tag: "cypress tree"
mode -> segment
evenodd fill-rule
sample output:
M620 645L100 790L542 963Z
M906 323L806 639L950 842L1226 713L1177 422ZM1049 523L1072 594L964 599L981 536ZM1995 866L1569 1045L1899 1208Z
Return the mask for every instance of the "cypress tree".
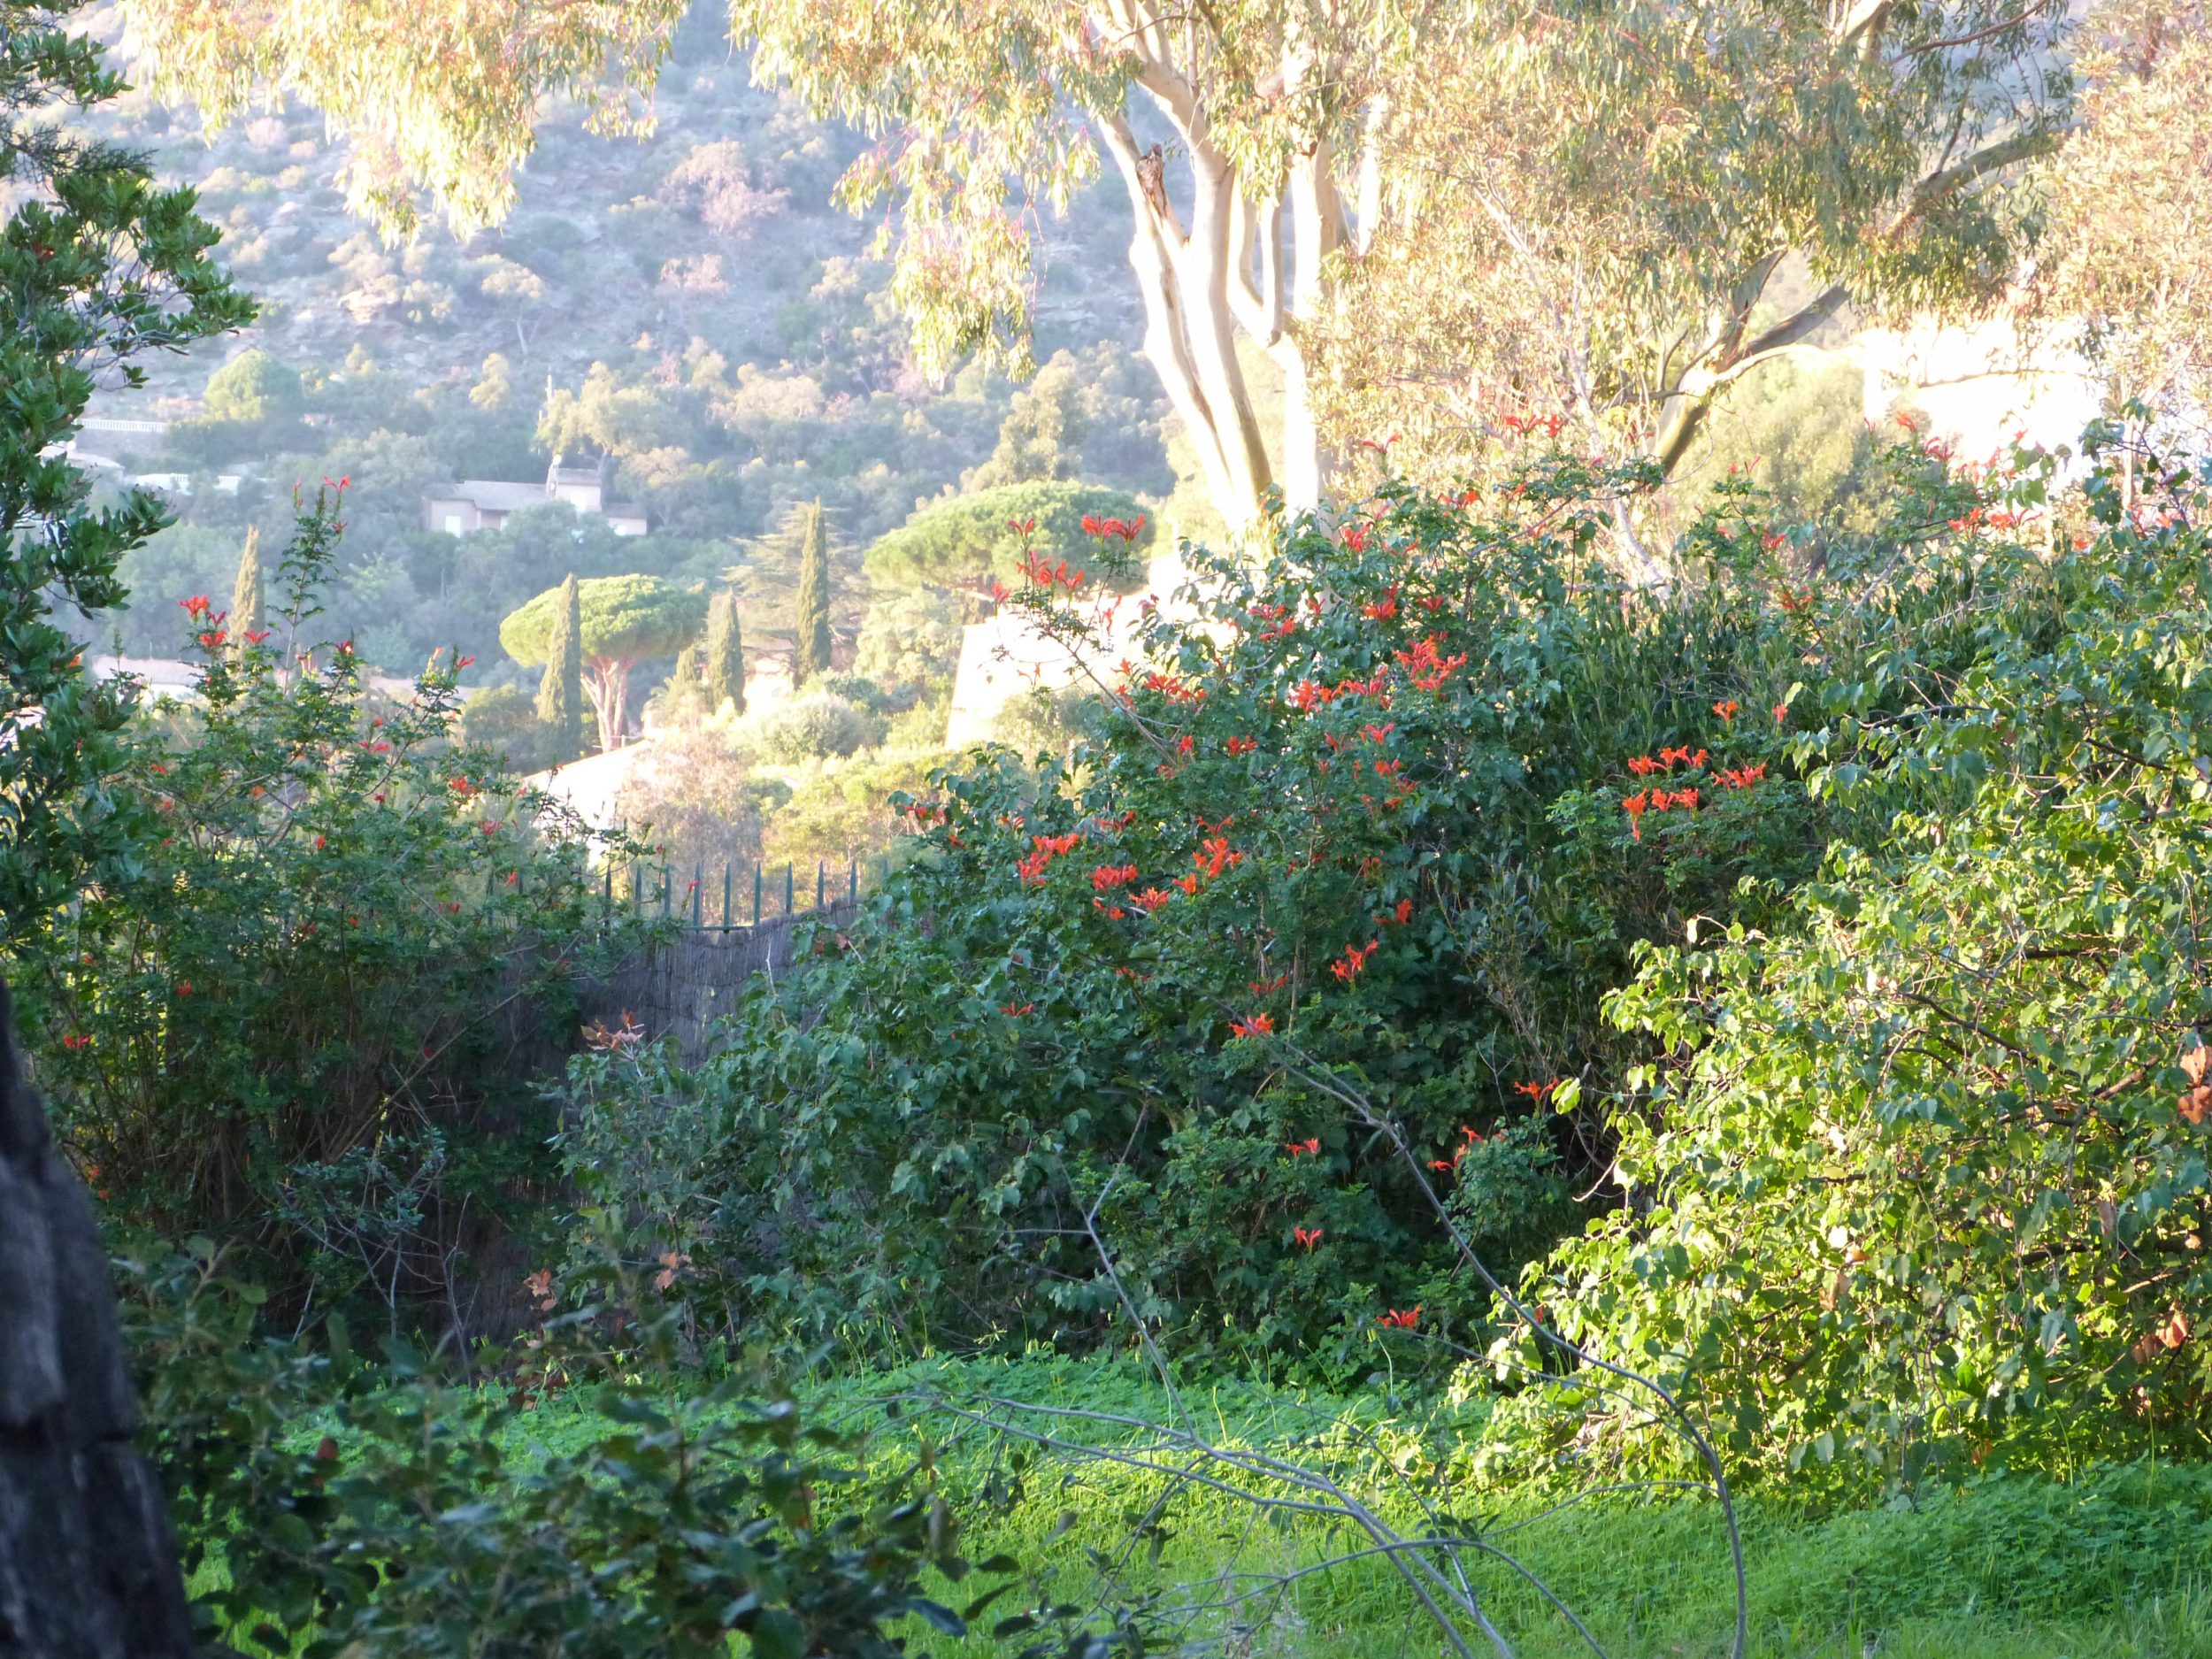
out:
M249 526L236 574L227 626L239 653L248 649L247 632L258 630L263 626L264 589L262 571L258 553L258 526Z
M831 664L828 575L821 503L818 498L804 511L795 634L794 683L795 687L818 674L827 672Z
M580 597L576 579L572 572L562 584L549 649L536 706L538 717L554 727L551 757L556 765L576 759L580 752L583 710Z
M735 714L742 716L746 707L741 621L736 594L726 589L714 595L708 611L705 647L705 698L710 711L718 711L725 700L732 703Z

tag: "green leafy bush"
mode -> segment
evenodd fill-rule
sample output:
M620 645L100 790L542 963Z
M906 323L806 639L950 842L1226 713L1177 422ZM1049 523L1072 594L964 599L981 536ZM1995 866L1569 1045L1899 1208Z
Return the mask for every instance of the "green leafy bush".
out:
M849 755L881 738L882 722L862 706L832 690L803 694L781 705L763 711L746 723L745 738L763 758L778 763L791 764Z
M956 1636L1021 1583L1004 1557L973 1568L1000 1580L956 1612L923 1594L923 1571L955 1587L970 1575L956 1525L928 1480L926 1455L862 1482L864 1439L826 1424L749 1371L707 1375L681 1366L677 1315L661 1303L640 1315L639 1282L605 1272L561 1284L547 1275L532 1281L548 1320L517 1352L504 1387L442 1383L398 1345L387 1366L362 1366L341 1340L326 1355L257 1329L257 1288L228 1274L223 1256L203 1242L132 1266L125 1316L147 1403L149 1429L206 1633L260 1655L365 1659L525 1653L581 1659L726 1655L736 1633L763 1659L829 1654L892 1659L909 1647L884 1626L913 1621ZM1044 1609L999 1625L1041 1636L1023 1653L1105 1655L1105 1640L1075 1634L1069 1610Z
M2116 475L2090 480L2096 534L2068 541L2018 520L2046 506L2047 467L2029 469L1920 549L1882 607L1849 584L1801 614L1816 683L1790 706L1805 728L1790 752L1816 799L1838 803L1861 829L1769 920L1650 953L1609 1011L1623 1031L1647 1033L1656 1062L1630 1074L1610 1115L1628 1203L1560 1251L1534 1284L1569 1333L1606 1356L1658 1373L1717 1425L1739 1458L1778 1464L1836 1459L1899 1479L1934 1464L2089 1433L2102 1453L2139 1438L2203 1444L2212 1271L2207 1267L2212 984L2199 917L2212 838L2212 549L2187 498L2130 515ZM1634 1423L1571 1387L1562 1404L1638 1441Z
M127 744L116 792L152 824L134 867L91 889L37 936L21 1001L62 1133L114 1217L137 1229L248 1243L290 1311L367 1296L396 1324L428 1297L438 1318L460 1318L455 1259L538 1164L542 1115L515 1062L535 1052L557 1063L573 977L605 943L585 861L595 839L548 801L525 791L488 752L456 744L457 662L435 664L402 703L373 696L349 646L315 643L316 595L335 554L337 501L325 495L303 510L280 576L281 615L237 641L204 595L182 602L202 663L192 701L165 703Z
M1316 1365L1369 1364L1379 1315L1425 1307L1422 1332L1480 1322L1481 1298L1450 1286L1456 1256L1429 1197L1432 1182L1506 1267L1545 1248L1609 1159L1596 1125L1544 1109L1636 1052L1597 1017L1638 938L1681 939L1688 917L1765 916L1772 890L1813 867L1820 843L1814 814L1785 780L1775 723L1734 715L1780 701L1801 646L1787 617L1756 605L1763 526L1716 522L1707 541L1742 566L1679 604L1632 604L1591 553L1604 493L1637 484L1563 462L1533 469L1494 512L1396 493L1342 533L1288 525L1263 565L1205 559L1191 617L1148 623L1148 644L1098 736L1058 759L987 754L909 806L922 855L892 882L870 925L822 936L796 985L758 990L697 1077L592 1080L595 1099L627 1087L700 1114L684 1202L640 1218L636 1251L681 1247L703 1278L694 1294L822 1330L888 1327L916 1341L1016 1331L1083 1343L1117 1322L1118 1295L1199 1341L1298 1353ZM1666 782L1701 802L1633 818L1621 809L1635 759L1672 749ZM619 1133L572 1153L580 1180L620 1202ZM1042 601L1029 600L1045 626L1082 635L1092 613ZM1120 1281L1110 1282L1084 1221L1092 1210ZM1082 562L1110 572L1111 539Z

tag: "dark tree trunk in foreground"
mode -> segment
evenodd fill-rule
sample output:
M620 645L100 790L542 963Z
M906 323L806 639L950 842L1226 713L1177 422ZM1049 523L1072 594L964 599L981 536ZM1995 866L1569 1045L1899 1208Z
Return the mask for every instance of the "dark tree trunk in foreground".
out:
M53 1144L42 1106L22 1078L6 991L0 987L0 1659L188 1659L192 1647L183 1590L155 1471L131 1442L137 1423L135 1402L119 1338L108 1262L88 1197Z

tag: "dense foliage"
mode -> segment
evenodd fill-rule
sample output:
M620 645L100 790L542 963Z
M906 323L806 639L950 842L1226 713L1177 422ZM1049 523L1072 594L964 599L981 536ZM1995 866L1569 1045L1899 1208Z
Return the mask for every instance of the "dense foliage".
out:
M1879 831L1832 847L1820 873L1766 923L1651 953L1609 1010L1622 1029L1649 1033L1656 1064L1631 1075L1610 1115L1628 1202L1562 1253L1537 1281L1568 1329L1594 1349L1667 1377L1716 1421L1744 1459L1862 1458L1895 1476L1928 1462L2116 1422L2201 1445L2212 1281L2205 1259L2212 979L2200 920L2212 807L2211 548L2189 493L2128 512L2116 468L2089 480L2090 524L2070 541L2002 527L1936 538L1915 554L1909 584L1831 580L1799 614L1809 657L1827 672L1791 708L1807 729L1791 749L1809 792ZM2043 507L2047 465L2007 484L1983 520L2001 527Z
M1609 1159L1592 1122L1549 1111L1630 1052L1599 1017L1601 990L1625 979L1634 941L1681 938L1686 918L1766 915L1773 892L1816 861L1816 808L1782 778L1775 716L1795 665L1795 625L1753 600L1771 555L1749 521L1713 521L1707 550L1735 562L1694 600L1637 603L1592 554L1602 491L1635 485L1554 455L1493 507L1397 492L1333 536L1310 520L1288 526L1263 565L1207 558L1181 621L1149 615L1143 663L1094 662L1116 708L1066 755L988 755L908 807L923 844L868 926L819 937L806 976L757 993L704 1072L684 1078L652 1059L580 1061L567 1157L589 1190L634 1196L650 1246L681 1250L721 1283L731 1317L757 1308L824 1331L891 1324L910 1341L973 1340L1002 1328L1084 1341L1118 1322L1118 1294L1197 1340L1362 1363L1379 1316L1426 1308L1425 1330L1481 1317L1479 1302L1447 1290L1455 1249L1431 1207L1431 1185L1464 1232L1501 1269L1545 1249ZM1080 651L1117 600L1036 552L1026 603ZM1620 803L1634 772L1669 789L1639 821ZM1102 572L1128 555L1107 535L1086 562Z
M1083 557L1095 540L1084 526L1087 519L1117 518L1132 523L1145 518L1138 502L1120 490L1057 481L1032 481L999 485L923 504L904 525L880 538L869 550L866 569L872 580L894 590L925 584L954 588L983 587L994 577L1011 581L1025 557L1039 551L1051 559ZM1148 544L1152 532L1146 528L1141 538Z
M117 573L123 557L169 522L161 501L143 490L96 508L88 475L60 449L74 435L102 373L142 384L144 357L243 325L252 310L207 256L219 233L197 215L190 190L157 188L142 157L73 132L59 117L117 97L122 81L102 65L97 46L67 30L62 7L7 0L0 11L0 185L11 206L0 230L0 946L12 946L92 872L127 856L130 840L106 780L130 703L127 687L97 683L81 672L82 644L56 617L114 606L124 595Z
M201 667L191 702L165 702L128 742L115 788L152 826L132 865L111 874L35 934L21 1001L60 1127L114 1218L173 1236L197 1230L249 1248L292 1312L365 1296L396 1325L428 1296L434 1323L465 1323L455 1260L537 1171L540 1110L513 1063L565 1025L565 986L601 942L585 857L595 838L518 786L490 755L454 743L458 662L436 664L405 702L373 697L349 645L319 640L315 597L338 544L337 499L326 494L303 508L269 626L235 638L204 595L180 602Z
M764 1375L741 1369L710 1379L680 1367L677 1319L664 1309L638 1317L640 1283L604 1271L573 1282L536 1279L537 1308L549 1312L575 1294L586 1305L548 1318L509 1356L511 1386L476 1389L442 1380L401 1343L380 1367L362 1364L338 1330L326 1352L257 1329L258 1291L203 1240L132 1264L126 1312L157 1455L206 1632L255 1652L322 1659L469 1659L490 1652L575 1659L699 1659L728 1654L735 1632L763 1659L829 1654L887 1659L912 1649L885 1626L904 1623L956 1636L1021 1585L1002 1556L973 1567L999 1581L956 1612L923 1594L922 1574L956 1590L972 1569L923 1456L866 1471L864 1434L819 1420ZM1108 1643L1079 1633L1075 1609L1043 1606L990 1621L1013 1654L1104 1659Z

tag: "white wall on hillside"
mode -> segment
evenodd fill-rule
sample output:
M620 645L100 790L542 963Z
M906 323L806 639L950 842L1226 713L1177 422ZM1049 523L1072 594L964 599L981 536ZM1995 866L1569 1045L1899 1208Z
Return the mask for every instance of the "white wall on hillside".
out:
M1002 607L993 616L965 626L948 718L946 746L956 749L988 740L1010 701L1036 688L1060 690L1082 679L1082 667L1063 645L1040 633L1024 612ZM1168 532L1161 537L1167 550L1156 553L1148 564L1144 588L1120 600L1105 620L1104 641L1091 666L1108 677L1121 659L1138 657L1137 625L1148 601L1170 616L1191 613L1173 597L1189 580L1177 535Z
M1984 461L2002 454L2017 435L2031 445L2078 447L2084 426L2101 412L2104 388L2085 360L2063 341L2070 331L2061 326L2047 337L2028 338L2009 319L1997 318L1975 325L1919 323L1897 330L1862 330L1836 356L1860 364L1865 373L1863 415L1870 423L1883 424L1900 408L1916 408L1928 417L1930 436L1948 440L1963 460Z

